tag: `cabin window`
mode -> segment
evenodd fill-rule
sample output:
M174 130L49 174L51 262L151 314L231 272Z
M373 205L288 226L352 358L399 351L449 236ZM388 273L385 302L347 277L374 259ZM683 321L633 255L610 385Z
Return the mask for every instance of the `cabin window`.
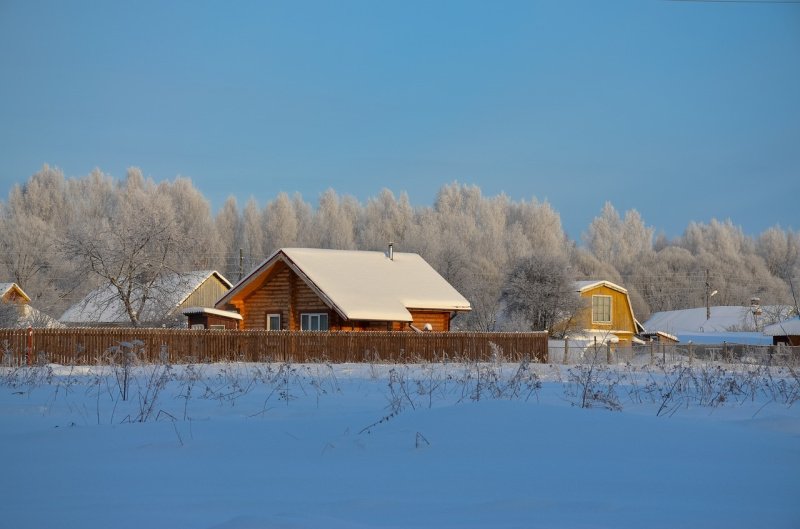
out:
M301 313L301 330L306 331L328 331L328 314L324 313Z
M280 314L273 313L271 314L267 314L266 321L267 324L266 327L267 330L281 330L281 319Z
M611 323L611 296L599 295L594 295L592 298L592 323Z

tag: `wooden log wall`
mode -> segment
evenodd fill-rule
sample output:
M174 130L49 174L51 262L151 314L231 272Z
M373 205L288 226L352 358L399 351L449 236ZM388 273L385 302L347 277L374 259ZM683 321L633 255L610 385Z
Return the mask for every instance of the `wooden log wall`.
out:
M496 333L438 332L414 333L405 331L389 332L330 332L250 331L122 328L69 328L65 329L35 329L29 343L28 330L0 329L0 364L5 365L24 365L30 363L50 363L66 365L90 365L123 362L124 356L137 362L187 363L236 361L255 362L308 362L327 361L335 363L354 362L431 362L452 360L499 361L519 361L525 359L546 363L548 356L548 337L546 333Z

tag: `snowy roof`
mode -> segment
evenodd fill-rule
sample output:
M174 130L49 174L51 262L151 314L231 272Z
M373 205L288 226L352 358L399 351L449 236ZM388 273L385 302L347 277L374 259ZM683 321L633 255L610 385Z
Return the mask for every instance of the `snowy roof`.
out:
M681 343L708 344L718 345L724 343L733 344L756 345L769 345L772 343L770 338L758 332L687 332L685 333L679 333L677 336Z
M391 260L384 252L294 248L285 248L277 251L237 284L216 303L217 307L223 306L250 283L264 276L276 262L283 261L308 283L327 304L347 320L402 321L413 321L409 309L423 309L457 311L471 311L470 303L459 293L420 256L413 253L394 252Z
M242 320L243 319L241 315L235 312L216 309L212 308L202 307L190 307L183 310L182 314L186 315L199 314L208 314L220 316L232 319Z
M154 321L159 321L167 317L210 277L215 276L224 284L230 288L230 284L218 271L208 270L169 275L156 282L151 291L151 297L146 301L139 315L139 320L143 322ZM130 319L121 300L112 286L105 286L90 292L84 299L73 305L64 312L59 320L65 323L130 323Z
M706 307L659 312L655 313L643 324L648 331L663 331L678 335L683 333L710 332L725 332L734 329L755 329L755 323L752 308L748 306L715 306L710 309L711 318L706 319ZM766 315L781 314L787 314L789 306L761 306L762 314L759 318L759 324L763 323L763 319Z
M767 326L763 330L764 335L771 336L796 336L800 335L800 318L796 318Z
M13 308L11 313L6 312L0 319L0 327L19 328L26 328L30 327L39 328L58 328L63 326L59 321L27 304L9 304L3 308Z
M578 292L584 292L598 286L605 286L623 293L627 294L628 292L626 289L616 284L609 281L603 280L583 280L579 281L575 281L575 287Z
M10 282L4 282L0 284L0 298L3 298L7 293L13 289L17 291L19 295L20 295L28 302L30 302L30 298L16 283Z

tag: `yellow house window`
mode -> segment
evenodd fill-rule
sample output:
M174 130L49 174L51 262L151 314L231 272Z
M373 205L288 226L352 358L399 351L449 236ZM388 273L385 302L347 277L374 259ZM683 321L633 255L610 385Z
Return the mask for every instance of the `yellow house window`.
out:
M611 323L611 296L599 295L592 295L592 323Z

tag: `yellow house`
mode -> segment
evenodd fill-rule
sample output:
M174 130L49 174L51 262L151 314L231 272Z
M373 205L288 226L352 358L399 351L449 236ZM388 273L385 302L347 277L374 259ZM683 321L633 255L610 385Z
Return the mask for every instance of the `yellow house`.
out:
M635 318L627 290L620 286L606 280L590 280L586 281L577 281L574 286L581 297L587 299L586 307L577 315L577 327L583 330L584 334L597 336L598 341L609 342L618 342L619 346L630 346L634 341L638 341L635 337L639 325Z
M26 304L31 301L28 295L15 283L0 283L0 301L7 302L12 302Z

